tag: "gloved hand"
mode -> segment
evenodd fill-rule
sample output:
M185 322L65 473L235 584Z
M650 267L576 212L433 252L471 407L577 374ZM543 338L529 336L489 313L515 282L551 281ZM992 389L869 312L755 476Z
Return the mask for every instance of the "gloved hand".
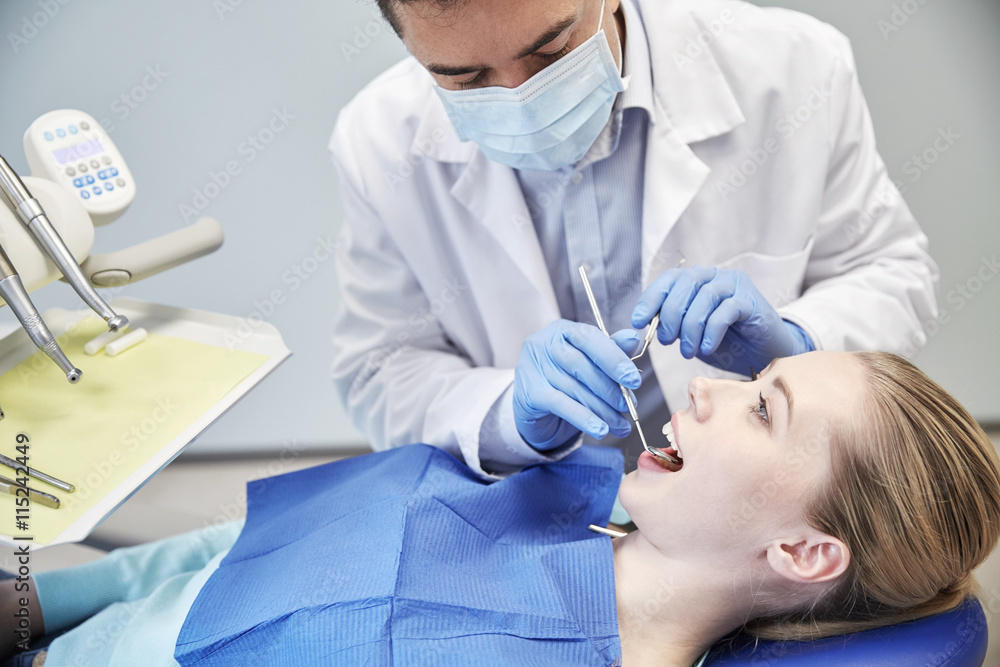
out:
M634 390L641 385L641 376L626 352L634 350L640 342L638 332L628 329L618 332L610 339L597 327L559 319L524 341L515 371L513 405L516 426L523 439L534 448L541 450L551 449L567 443L582 431L600 440L609 433L622 438L631 431L630 422L621 415L628 409L618 384Z
M776 358L803 353L815 349L811 339L800 327L782 319L743 271L697 267L688 269L670 269L657 278L641 295L632 314L632 325L638 328L646 327L657 312L660 316L657 339L666 346L679 338L681 355L689 359L695 356L720 369L750 376L751 367L759 371Z

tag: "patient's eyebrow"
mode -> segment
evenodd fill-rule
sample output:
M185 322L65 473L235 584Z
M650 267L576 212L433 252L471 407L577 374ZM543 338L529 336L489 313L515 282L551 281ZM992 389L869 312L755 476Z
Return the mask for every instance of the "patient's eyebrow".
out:
M792 419L793 397L791 392L782 378L779 376L774 378L773 383L776 388L783 394L788 407L788 411L787 422L790 423Z
M577 21L577 15L565 19L551 27L529 47L523 50L517 55L516 59L527 57L558 37ZM429 72L443 76L458 76L477 72L489 69L489 65L452 66L432 63L424 66Z

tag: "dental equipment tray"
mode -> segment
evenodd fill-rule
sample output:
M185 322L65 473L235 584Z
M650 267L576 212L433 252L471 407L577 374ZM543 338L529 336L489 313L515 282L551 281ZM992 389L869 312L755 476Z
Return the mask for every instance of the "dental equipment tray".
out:
M70 385L61 371L34 346L21 328L0 340L0 404L7 416L0 424L0 453L15 459L27 452L28 466L75 485L74 492L63 491L30 476L27 486L59 497L58 510L31 501L26 513L13 495L0 494L0 542L38 548L83 540L93 529L291 354L276 328L262 321L251 327L242 318L119 298L110 305L130 320L130 330L145 328L148 339L112 358L102 351L92 356L84 354L83 345L108 327L90 312L53 309L42 315L68 356L84 372L79 384ZM0 475L14 478L15 471L0 465Z

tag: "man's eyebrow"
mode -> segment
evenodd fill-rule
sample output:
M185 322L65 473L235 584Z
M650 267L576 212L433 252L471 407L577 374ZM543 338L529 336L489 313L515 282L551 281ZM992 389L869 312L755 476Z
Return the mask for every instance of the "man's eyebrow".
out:
M549 29L528 48L519 53L515 58L519 59L529 56L556 38L577 21L577 16L572 16L562 21ZM488 69L488 65L458 66L451 66L432 63L424 66L429 72L443 76L457 76L475 73Z
M519 53L517 57L518 59L526 57L532 54L555 39L559 36L577 21L577 16L571 16L551 28L544 34L533 44L528 48Z
M783 395L788 407L788 413L787 422L790 423L792 419L793 397L787 386L781 377L774 377L773 384Z
M426 68L430 73L446 76L456 76L478 72L487 69L487 65L471 66L450 66L431 64L427 64Z

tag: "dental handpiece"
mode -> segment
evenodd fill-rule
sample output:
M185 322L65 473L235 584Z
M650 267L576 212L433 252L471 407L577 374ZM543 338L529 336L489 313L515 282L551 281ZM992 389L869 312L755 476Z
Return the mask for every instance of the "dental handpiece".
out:
M55 362L66 374L67 380L73 384L79 381L82 372L73 366L64 353L38 313L28 295L6 252L0 247L0 295L10 307L33 343Z
M128 322L126 318L115 313L93 288L83 273L81 268L47 217L38 200L33 197L17 174L2 156L0 156L0 188L11 203L22 222L31 232L81 298L99 315L106 321L110 330L115 331L126 326Z

